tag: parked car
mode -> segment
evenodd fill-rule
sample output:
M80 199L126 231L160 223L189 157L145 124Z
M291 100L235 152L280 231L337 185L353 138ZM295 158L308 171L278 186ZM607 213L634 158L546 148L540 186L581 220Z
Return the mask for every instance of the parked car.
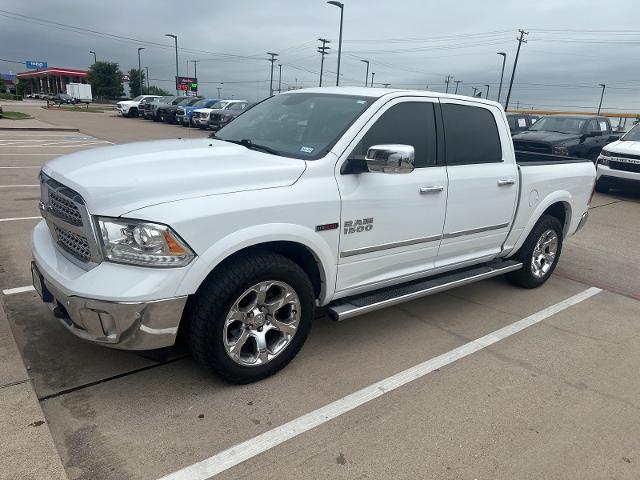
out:
M517 113L507 113L507 120L510 130L512 134L518 133L529 129L535 122L539 117L527 114Z
M48 100L48 101L60 106L64 104L73 104L78 103L71 96L65 93L59 93L54 95Z
M143 100L146 102L152 101L161 97L157 95L139 95L131 100L120 101L116 105L116 111L124 117L138 117L140 110L140 104Z
M637 124L618 140L605 146L598 157L597 172L596 190L603 193L607 192L611 188L622 186L633 187L636 191L640 191L640 124Z
M538 121L527 130L513 136L513 140L516 150L571 156L590 159L595 162L601 150L606 144L618 139L619 135L613 134L609 118L602 116L582 116L550 115L541 117Z
M225 110L220 112L218 111L212 111L209 115L209 123L208 128L215 132L226 125L239 115L251 108L255 104L245 104L241 103L239 104L232 104Z
M151 119L155 112L158 106L162 104L167 104L173 101L177 98L185 98L183 97L176 97L174 94L169 96L163 96L156 99L148 103L144 103L143 118L146 119Z
M176 105L185 100L185 96L172 96L168 97L162 97L154 101L149 104L151 108L149 118L156 122L162 120L160 113L164 108L170 105ZM146 105L145 107L145 113L146 111Z
M176 123L176 116L178 107L186 107L191 106L200 101L203 97L182 97L182 101L176 104L167 105L159 108L158 113L161 121L168 123Z
M191 118L194 111L199 108L209 108L214 104L220 101L220 99L205 98L200 100L196 103L192 105L188 106L178 106L176 113L176 121L184 126L189 126L191 123Z
M110 146L59 157L45 164L40 174L42 219L32 234L32 275L35 289L73 335L98 344L134 351L172 346L180 334L194 357L230 382L246 383L269 376L285 366L300 350L310 330L316 306L340 320L489 277L506 274L512 282L529 289L545 284L557 265L564 240L585 225L595 179L595 166L589 160L514 151L504 111L497 102L432 92L352 87L304 89L280 94L261 102L218 132L218 138L164 140Z
M192 121L193 125L203 129L209 128L210 113L225 113L233 106L241 111L250 103L245 100L223 100L207 108L202 108L194 110L192 117Z

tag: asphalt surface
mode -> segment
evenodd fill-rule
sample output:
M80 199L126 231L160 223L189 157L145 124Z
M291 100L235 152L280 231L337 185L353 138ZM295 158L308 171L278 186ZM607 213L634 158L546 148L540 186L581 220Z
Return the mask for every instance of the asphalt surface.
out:
M215 455L389 377L548 308L596 285L603 291L497 343L433 371L226 470L215 478L332 479L388 479L407 478L470 479L636 479L640 477L640 295L640 255L636 254L640 229L640 192L615 192L593 198L590 221L581 233L566 242L556 274L539 290L518 289L499 277L339 323L320 316L299 356L280 374L258 383L241 387L224 384L180 352L174 352L168 361L97 347L73 337L53 317L33 292L3 295L0 299L69 479L156 479ZM50 132L53 137L36 137L37 132L0 132L0 166L26 167L0 170L0 219L37 216L38 189L26 185L37 184L38 167L51 158L78 150L138 140L184 136L184 128L105 114L50 111L20 106L48 123L79 128L80 133ZM30 233L37 219L0 221L0 290L30 285Z

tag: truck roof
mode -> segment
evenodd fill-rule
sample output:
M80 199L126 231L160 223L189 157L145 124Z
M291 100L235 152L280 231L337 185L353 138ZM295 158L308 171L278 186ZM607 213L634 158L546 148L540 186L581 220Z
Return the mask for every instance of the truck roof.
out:
M496 106L502 106L497 102L480 98L476 98L463 95L458 95L426 90L395 89L391 88L365 87L353 87L349 86L341 87L317 87L293 90L286 92L282 94L311 93L322 93L342 95L349 95L376 98L380 98L386 96L397 96L410 95L432 97L446 98L462 100L469 102L479 103Z

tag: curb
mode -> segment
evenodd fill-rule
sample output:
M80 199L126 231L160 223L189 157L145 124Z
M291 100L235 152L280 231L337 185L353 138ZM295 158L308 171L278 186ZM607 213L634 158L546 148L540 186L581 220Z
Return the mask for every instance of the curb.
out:
M1 478L22 479L46 478L50 480L68 480L67 476L53 440L50 429L24 364L3 308L0 304L0 379L0 429L2 433L2 440L0 444L0 453L2 460Z
M79 128L65 127L0 127L0 131L52 131L73 132L79 132Z

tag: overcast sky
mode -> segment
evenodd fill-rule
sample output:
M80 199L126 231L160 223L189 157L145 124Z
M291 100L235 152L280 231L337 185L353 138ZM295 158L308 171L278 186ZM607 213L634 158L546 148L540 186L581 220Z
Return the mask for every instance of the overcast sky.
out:
M393 87L443 90L447 74L460 81L458 93L471 94L474 86L484 92L490 84L489 98L496 99L500 78L501 58L495 53L502 50L508 54L502 97L504 101L517 47L518 28L531 32L522 47L510 105L562 108L576 110L598 107L602 83L607 84L603 109L640 112L640 6L637 0L609 2L585 0L480 1L472 0L441 2L422 0L399 0L392 2L361 0L345 0L341 85L364 85L366 65L359 60L369 59L376 84L388 83ZM0 7L0 59L46 61L51 66L87 69L94 59L89 50L97 51L98 59L116 62L123 71L137 67L137 47L144 47L141 65L149 67L151 83L172 91L175 68L173 40L164 36L165 32L178 34L180 75L194 75L193 63L186 60L198 60L198 76L202 94L215 97L220 86L222 96L257 100L269 94L269 67L266 52L280 52L283 90L290 86L318 86L320 57L316 50L319 36L330 40L332 49L325 62L324 85L335 84L340 10L320 0L191 0L187 2L32 0L4 0ZM0 60L0 73L23 71L22 66ZM99 33L80 32L61 24L85 28ZM278 71L276 63L273 83L277 89ZM34 18L16 17L14 13Z

